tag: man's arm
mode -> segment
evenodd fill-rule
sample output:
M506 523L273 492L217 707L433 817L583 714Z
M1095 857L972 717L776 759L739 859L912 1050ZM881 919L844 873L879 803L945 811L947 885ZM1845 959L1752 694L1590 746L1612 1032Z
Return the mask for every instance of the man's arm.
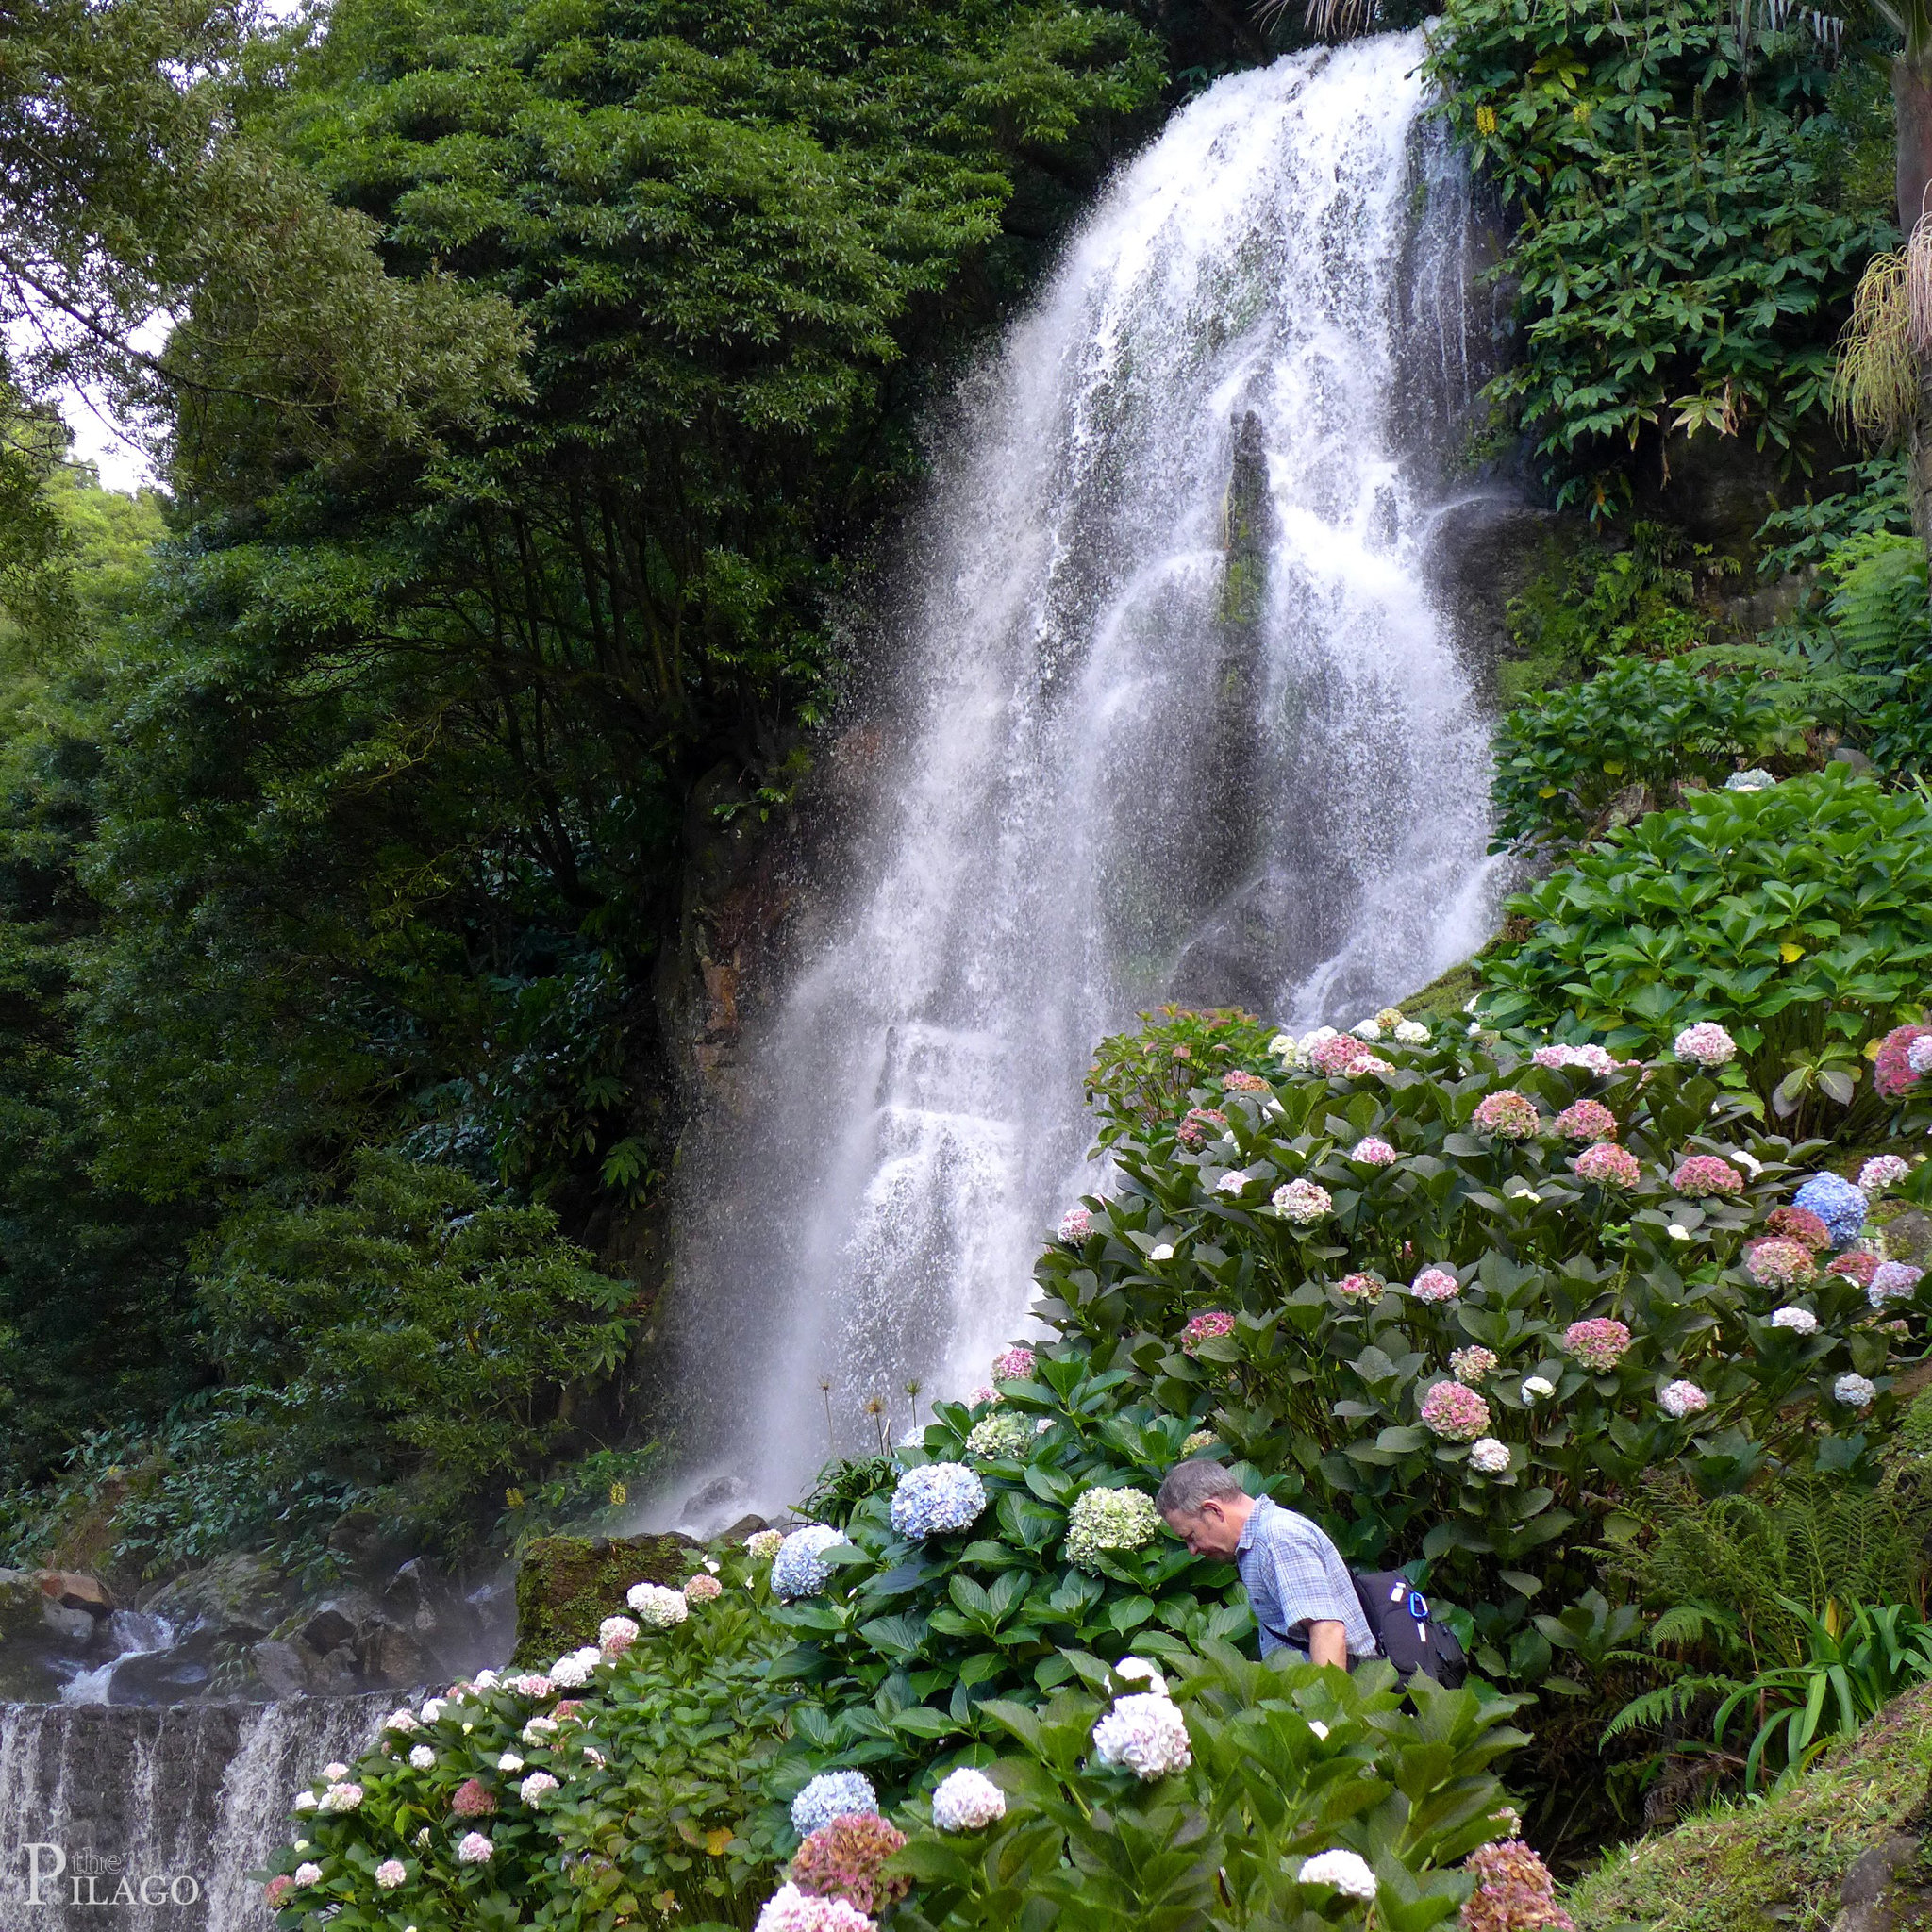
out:
M1321 1620L1310 1622L1307 1627L1308 1654L1312 1662L1318 1665L1331 1665L1346 1670L1348 1666L1348 1655L1344 1624L1339 1621Z

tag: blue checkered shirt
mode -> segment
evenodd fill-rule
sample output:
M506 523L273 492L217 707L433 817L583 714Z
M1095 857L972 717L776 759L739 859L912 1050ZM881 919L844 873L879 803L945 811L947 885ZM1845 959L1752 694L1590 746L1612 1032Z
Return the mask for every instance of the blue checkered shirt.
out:
M1339 1549L1317 1523L1257 1497L1239 1542L1235 1560L1259 1629L1262 1657L1285 1645L1307 1657L1307 1624L1327 1620L1341 1623L1351 1663L1375 1656L1378 1650Z

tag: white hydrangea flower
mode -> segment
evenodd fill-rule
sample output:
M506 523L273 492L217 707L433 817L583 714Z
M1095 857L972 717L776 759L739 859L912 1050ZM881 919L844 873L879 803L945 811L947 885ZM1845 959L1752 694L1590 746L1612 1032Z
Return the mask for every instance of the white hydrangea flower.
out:
M418 1770L429 1770L436 1764L436 1752L427 1745L417 1745L411 1749L408 1755L408 1761L412 1767Z
M1327 1190L1307 1179L1295 1179L1275 1190L1271 1198L1272 1206L1283 1218L1297 1225L1311 1225L1332 1212L1334 1203Z
M936 1829L955 1833L980 1829L1005 1816L1007 1804L1003 1790L982 1773L969 1767L961 1767L949 1774L935 1790L932 1801L932 1819Z
M441 1716L444 1708L446 1700L432 1696L420 1707L419 1715L424 1724L435 1723Z
M522 1740L526 1746L537 1747L544 1745L548 1740L548 1735L556 1732L558 1728L558 1721L546 1716L534 1716L526 1723L521 1734Z
M1239 1196L1253 1178L1242 1169L1232 1169L1223 1174L1215 1184L1215 1191Z
M534 1805L547 1793L559 1788L558 1778L547 1773L540 1771L531 1774L523 1779L518 1788L520 1799L525 1804Z
M1152 1261L1158 1262L1174 1259L1175 1251L1174 1243L1170 1241L1163 1241L1157 1244L1150 1250L1148 1258Z
M378 1888L387 1890L397 1890L408 1880L407 1867L399 1859L390 1858L378 1864L373 1875Z
M515 1752L506 1751L498 1757L496 1768L501 1772L508 1774L519 1772L525 1768L525 1759Z
M1527 1406L1554 1395L1556 1391L1555 1384L1543 1376L1530 1376L1522 1383L1521 1398Z
M1507 1446L1499 1440L1491 1437L1482 1437L1471 1444L1470 1459L1473 1467L1484 1474L1498 1474L1507 1471L1510 1459Z
M1145 1658L1131 1654L1123 1657L1111 1667L1113 1675L1124 1681L1144 1682L1154 1694L1167 1695L1167 1686L1163 1674L1154 1663Z
M349 1781L333 1783L322 1796L318 1807L322 1813L344 1813L358 1808L363 1801L364 1791L359 1784Z
M1835 1399L1850 1407L1862 1409L1873 1403L1877 1392L1875 1385L1872 1380L1853 1373L1846 1373L1838 1377L1833 1391Z
M311 1790L306 1789L297 1793L293 1801L293 1809L298 1812L306 1812L316 1808L318 1802L317 1794Z
M1708 1407L1709 1396L1699 1386L1688 1380L1678 1379L1668 1384L1659 1396L1660 1407L1674 1419L1680 1420L1690 1415L1699 1413Z
M406 1707L392 1712L383 1721L385 1730L407 1734L417 1730L421 1727L414 1714Z
M341 1781L349 1776L350 1767L345 1763L336 1761L324 1766L321 1776L331 1783Z
M555 1685L567 1689L580 1688L589 1682L591 1669L575 1655L572 1654L558 1658L550 1668L548 1674Z
M1687 1226L1679 1224L1671 1224L1668 1227L1668 1233L1671 1239L1682 1241L1690 1241L1693 1238L1691 1232Z
M1305 1057L1312 1053L1315 1047L1326 1041L1340 1037L1336 1028L1329 1026L1321 1026L1302 1036L1297 1043L1301 1054Z
M1911 1041L1907 1049L1907 1065L1913 1073L1923 1074L1932 1071L1932 1035L1923 1035Z
M1096 1761L1105 1767L1128 1769L1147 1783L1191 1765L1191 1741L1179 1708L1165 1694L1133 1693L1117 1699L1111 1710L1097 1723L1092 1734Z
M1868 1197L1876 1198L1909 1174L1910 1164L1898 1156L1876 1156L1864 1163L1857 1178L1857 1185Z
M1396 1025L1393 1032L1393 1039L1399 1043L1407 1045L1417 1045L1426 1043L1430 1036L1428 1026L1413 1020L1405 1019Z
M1819 1324L1818 1318L1811 1310L1796 1306L1787 1306L1775 1310L1771 1319L1771 1325L1776 1328L1789 1330L1800 1336L1810 1336L1817 1331Z
M594 1768L603 1768L607 1762L605 1755L592 1744L587 1742L582 1745L582 1755L586 1762Z
M667 1629L684 1622L689 1614L689 1604L681 1591L649 1583L641 1583L631 1587L626 1595L626 1603L643 1623L659 1629Z
M1355 1037L1367 1042L1377 1042L1383 1038L1383 1028L1375 1018L1368 1018L1357 1024L1351 1030Z
M1329 1735L1329 1727L1323 1722L1311 1719L1307 1721L1309 1730L1315 1736L1318 1740L1325 1741Z
M775 1529L768 1528L752 1533L745 1541L745 1550L754 1561L768 1562L774 1557L784 1542L784 1533Z
M1347 1849L1333 1849L1304 1861L1297 1879L1303 1885L1321 1885L1332 1888L1345 1896L1370 1902L1376 1896L1377 1883L1374 1871L1358 1854Z
M319 1865L311 1861L306 1861L298 1865L293 1874L295 1884L300 1887L313 1886L321 1880L323 1874Z
M471 1831L464 1836L458 1846L457 1856L459 1862L465 1864L481 1864L490 1862L493 1856L493 1846L491 1840L482 1832Z
M1072 1507L1063 1548L1068 1560L1077 1567L1092 1571L1101 1554L1137 1549L1153 1541L1160 1523L1152 1499L1132 1488L1093 1487L1082 1492Z
M474 1681L473 1688L477 1690L485 1690L498 1687L502 1680L497 1671L487 1668L478 1673Z

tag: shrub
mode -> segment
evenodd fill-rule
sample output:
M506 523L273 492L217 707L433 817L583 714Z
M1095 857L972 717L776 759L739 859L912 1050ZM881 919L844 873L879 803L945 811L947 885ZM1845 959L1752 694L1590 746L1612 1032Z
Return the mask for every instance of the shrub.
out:
M1505 1027L1551 1027L1598 1036L1615 1051L1660 1052L1687 1025L1720 1019L1737 1038L1740 1055L1725 1074L1799 1131L1828 1121L1851 1132L1879 1108L1864 1079L1866 1045L1915 1008L1932 955L1932 809L1919 794L1893 795L1837 766L1761 791L1692 793L1680 809L1652 814L1603 841L1507 907L1513 920L1535 923L1525 939L1502 943L1483 960L1485 1021ZM1857 1098L1860 1110L1847 1122L1842 1110Z

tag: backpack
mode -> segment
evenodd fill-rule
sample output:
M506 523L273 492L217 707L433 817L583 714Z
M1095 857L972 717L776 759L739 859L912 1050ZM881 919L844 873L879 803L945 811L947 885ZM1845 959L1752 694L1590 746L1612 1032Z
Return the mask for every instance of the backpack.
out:
M1466 1674L1465 1650L1451 1630L1432 1618L1427 1598L1401 1572L1350 1573L1363 1613L1383 1657L1396 1668L1405 1683L1419 1671L1449 1690L1460 1686Z

